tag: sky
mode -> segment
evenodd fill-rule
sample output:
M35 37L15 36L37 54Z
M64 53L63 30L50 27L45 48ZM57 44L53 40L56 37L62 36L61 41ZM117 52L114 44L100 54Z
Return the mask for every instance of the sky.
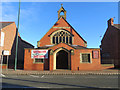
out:
M61 7L61 3L62 3L64 8L67 12L66 20L70 23L75 30L81 35L86 42L87 40L87 47L90 48L99 48L103 36L107 28L107 20L114 17L114 24L118 24L118 2L21 2L20 15L20 26L19 31L21 38L37 47L37 41L39 41L49 30L57 21L58 20L58 16L57 12ZM14 21L16 24L17 27L18 21L18 11L19 3L17 2L2 2L2 9L2 14L0 14L0 21Z

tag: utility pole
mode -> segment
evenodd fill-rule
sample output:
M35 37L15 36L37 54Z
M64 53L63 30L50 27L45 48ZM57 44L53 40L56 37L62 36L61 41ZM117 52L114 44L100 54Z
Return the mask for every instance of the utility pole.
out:
M16 36L16 49L15 62L15 66L14 68L16 71L17 67L17 56L18 52L17 54L18 50L18 35L19 25L20 13L20 4L21 0L19 0L19 4L18 17L18 23L16 31L17 35Z

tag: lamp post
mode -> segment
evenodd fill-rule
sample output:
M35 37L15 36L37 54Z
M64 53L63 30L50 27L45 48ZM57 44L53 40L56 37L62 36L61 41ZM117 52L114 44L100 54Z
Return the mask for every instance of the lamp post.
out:
M18 19L18 23L16 33L17 33L16 38L16 48L15 61L15 66L14 68L16 71L17 67L17 57L18 45L18 36L19 24L20 12L20 1L22 0L19 0L19 6Z

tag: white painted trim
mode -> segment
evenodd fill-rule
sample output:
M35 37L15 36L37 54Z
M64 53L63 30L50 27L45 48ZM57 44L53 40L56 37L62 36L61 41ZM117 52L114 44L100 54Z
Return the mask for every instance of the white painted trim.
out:
M82 54L90 54L90 63L92 63L92 53L80 53L80 63L88 63L89 65L89 62L82 62Z
M61 50L63 50L67 52L68 54L68 67L70 70L71 65L70 62L71 64L70 60L71 62L70 57L70 52L69 52L63 48L60 48L54 52L53 57L53 70L56 70L56 54Z

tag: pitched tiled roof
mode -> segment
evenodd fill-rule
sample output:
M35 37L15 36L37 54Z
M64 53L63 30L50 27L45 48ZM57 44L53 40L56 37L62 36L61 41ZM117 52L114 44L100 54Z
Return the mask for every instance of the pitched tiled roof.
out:
M0 29L1 29L15 22L0 22Z
M51 47L52 47L52 45L50 46L46 46L38 47L38 49L47 49Z
M86 49L88 48L78 45L68 45L76 49ZM38 47L38 49L47 49L55 45L45 45L47 46Z
M19 37L23 42L28 44L32 46L33 48L34 46L28 42L24 40L19 36Z
M114 24L113 26L119 29L120 29L120 24Z
M88 48L78 45L70 45L76 49L86 49Z

